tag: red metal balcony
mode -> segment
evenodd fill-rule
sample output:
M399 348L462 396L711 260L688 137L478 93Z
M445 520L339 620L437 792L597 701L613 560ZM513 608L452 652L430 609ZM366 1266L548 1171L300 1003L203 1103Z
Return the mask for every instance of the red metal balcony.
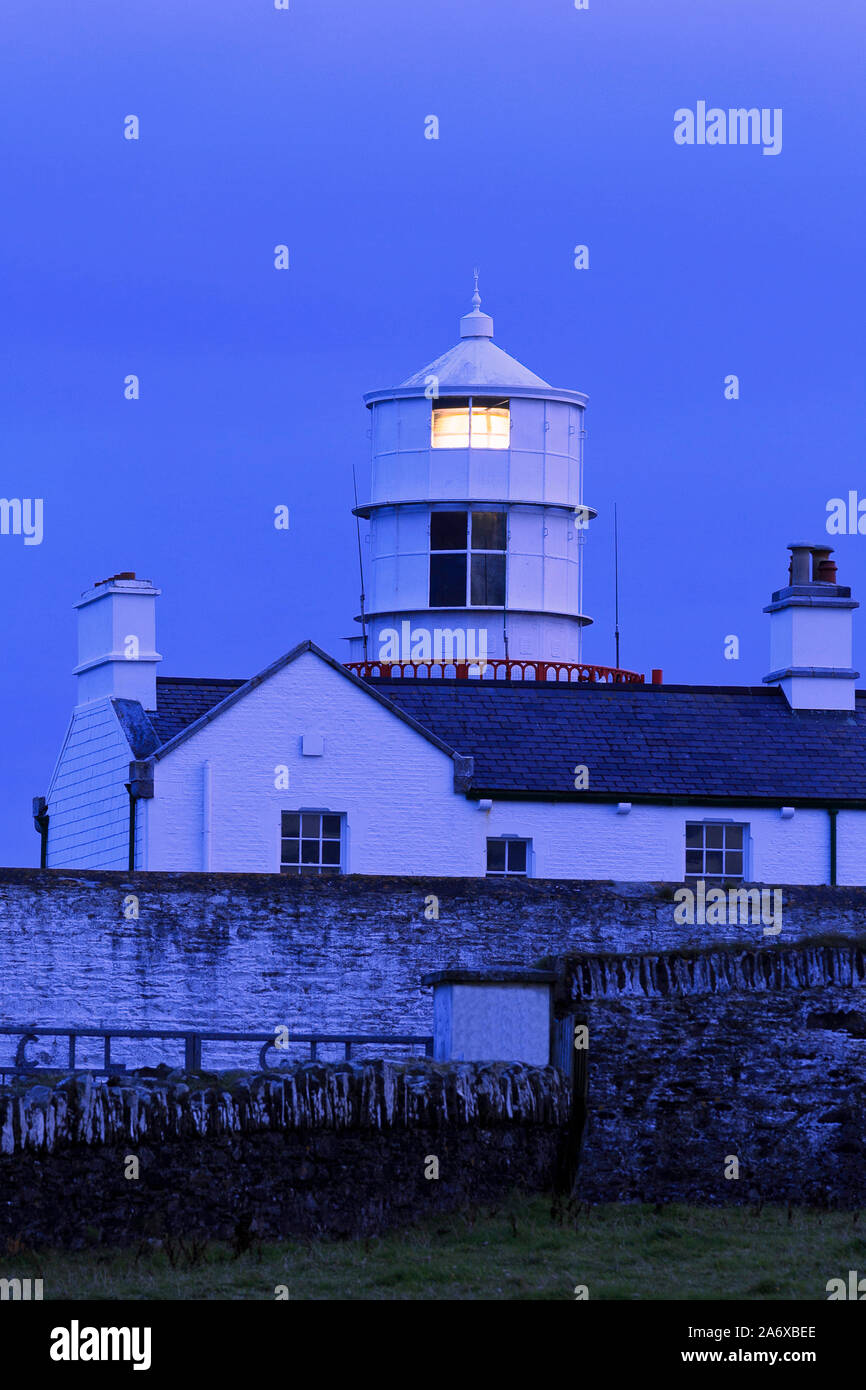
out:
M550 682L645 684L644 675L625 670L583 663L508 659L488 659L482 663L465 661L453 662L425 660L346 662L346 668L362 678L440 679L445 678L495 680L524 680Z

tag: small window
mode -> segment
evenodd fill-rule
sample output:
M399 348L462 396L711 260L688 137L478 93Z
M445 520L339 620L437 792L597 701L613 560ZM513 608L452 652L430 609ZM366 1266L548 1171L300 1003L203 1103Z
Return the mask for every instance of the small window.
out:
M527 876L530 841L516 838L487 839L487 876Z
M281 872L291 874L339 874L342 870L342 815L322 812L283 812L281 819Z
M699 878L744 879L747 825L715 822L686 822L685 876Z
M509 402L467 398L439 398L439 402L432 410L431 444L433 448L469 448L508 449L510 442L510 421Z

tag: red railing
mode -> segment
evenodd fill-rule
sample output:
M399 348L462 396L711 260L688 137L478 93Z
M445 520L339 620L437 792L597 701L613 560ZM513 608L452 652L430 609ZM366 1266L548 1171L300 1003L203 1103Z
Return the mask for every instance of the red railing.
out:
M483 662L461 661L456 662L425 660L351 662L345 664L347 669L363 678L435 679L440 678L503 680L524 680L586 683L619 683L644 684L644 675L626 670L582 663L551 661L504 659L488 659Z

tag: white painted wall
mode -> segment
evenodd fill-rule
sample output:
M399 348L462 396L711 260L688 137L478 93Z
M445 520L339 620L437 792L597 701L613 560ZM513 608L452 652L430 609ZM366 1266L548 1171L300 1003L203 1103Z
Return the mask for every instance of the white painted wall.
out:
M308 808L348 814L347 871L368 874L433 874L476 875L484 870L481 813L453 790L453 760L312 653L304 653L166 756L155 765L155 797L148 809L148 868L181 871L204 868L204 763L210 762L210 868L215 871L279 872L280 811ZM318 758L301 756L301 736L310 732L324 734L324 754ZM282 763L289 767L289 791L275 789L275 768Z
M483 837L514 834L533 839L535 877L549 878L682 881L685 869L685 821L722 820L750 824L751 860L749 878L766 883L824 883L829 881L829 826L826 811L798 809L792 819L783 819L777 809L698 806L675 807L634 804L629 814L617 814L616 805L596 804L494 801L492 811L478 815L487 825ZM845 833L852 847L845 862L845 872L860 876L843 878L840 854L840 883L866 882L866 813L846 813Z
M129 803L125 785L132 753L108 698L76 709L47 794L49 821L47 864L48 868L81 867L124 869L128 866Z
M837 882L841 885L859 885L866 884L866 813L853 811L840 811L837 818Z

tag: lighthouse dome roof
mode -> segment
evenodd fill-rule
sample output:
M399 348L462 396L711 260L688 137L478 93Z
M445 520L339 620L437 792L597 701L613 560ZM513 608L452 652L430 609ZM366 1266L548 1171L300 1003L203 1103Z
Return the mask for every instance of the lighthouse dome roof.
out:
M550 385L486 337L466 337L442 355L400 384L405 387L423 387L430 376L438 377L440 394L445 394L452 388L484 387L501 388L522 387L545 388Z
M460 319L461 339L455 346L400 384L403 388L425 387L430 376L437 377L440 395L451 388L490 387L495 389L513 387L546 388L550 385L493 343L493 318L481 310L481 301L476 282L471 311Z
M481 309L480 297L476 287L471 310L460 319L461 338L457 344L394 387L365 394L365 401L369 407L376 402L403 396L428 395L432 379L436 396L460 396L500 394L516 394L569 401L583 405L587 397L579 392L561 390L552 386L493 342L493 318Z

